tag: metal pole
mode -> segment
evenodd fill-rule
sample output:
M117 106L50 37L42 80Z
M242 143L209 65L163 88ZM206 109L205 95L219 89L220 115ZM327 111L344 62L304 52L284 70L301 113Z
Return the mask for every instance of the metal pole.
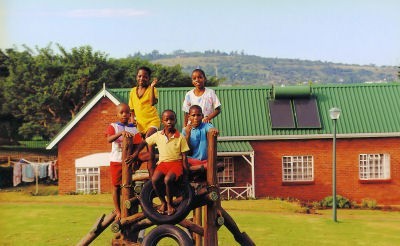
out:
M336 222L337 222L337 214L336 209L337 205L336 200L336 121L338 120L334 119L333 121L334 125L333 138L333 154L332 173L332 189L333 187L332 194L333 192L332 197L333 201L332 205L333 215L333 221Z

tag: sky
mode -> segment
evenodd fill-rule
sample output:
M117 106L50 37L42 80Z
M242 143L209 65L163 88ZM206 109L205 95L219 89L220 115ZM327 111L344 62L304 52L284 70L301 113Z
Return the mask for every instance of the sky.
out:
M33 48L37 47L42 48L51 45L56 50L56 42L67 49L89 45L96 51L104 52L111 58L124 58L137 52L148 53L156 50L162 53L169 54L177 50L183 50L187 52L213 50L224 52L236 51L263 57L286 58L363 65L374 64L378 66L387 65L400 67L400 0L206 0L197 1L185 0L6 0L0 0L0 49L13 48L24 50L23 45Z

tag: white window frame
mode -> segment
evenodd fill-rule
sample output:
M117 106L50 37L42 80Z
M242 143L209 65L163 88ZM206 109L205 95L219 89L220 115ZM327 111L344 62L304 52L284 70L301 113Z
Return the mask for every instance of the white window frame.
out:
M389 154L385 154L379 153L381 154L360 154L359 157L359 179L362 180L381 180L390 179L390 156Z
M233 183L235 182L234 167L234 158L232 157L225 157L221 158L218 158L218 162L223 162L224 164L224 169L222 172L218 172L217 175L218 180L219 184Z
M313 156L309 155L302 156L282 156L282 182L297 182L310 181L314 181L314 163Z
M77 193L86 194L100 193L100 167L76 167L75 171L76 177L76 191Z

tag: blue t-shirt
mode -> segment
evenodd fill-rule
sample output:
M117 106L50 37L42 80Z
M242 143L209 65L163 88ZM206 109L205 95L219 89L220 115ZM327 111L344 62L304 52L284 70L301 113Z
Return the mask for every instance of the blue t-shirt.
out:
M203 123L203 122L196 128L192 128L191 131L189 140L191 149L191 155L188 156L199 160L205 160L208 158L207 147L207 134L209 130L210 129L214 127L211 123ZM182 132L185 137L186 135L184 129Z

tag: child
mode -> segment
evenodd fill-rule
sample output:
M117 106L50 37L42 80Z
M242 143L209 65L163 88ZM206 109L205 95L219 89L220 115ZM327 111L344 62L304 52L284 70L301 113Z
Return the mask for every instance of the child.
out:
M191 156L188 156L188 162L191 171L198 171L207 169L207 161L208 157L207 148L207 133L212 132L214 136L217 136L219 132L211 123L205 123L202 121L204 117L202 111L201 107L198 105L192 105L189 110L188 117L188 123L186 127L182 131L188 143L191 150Z
M221 112L221 107L220 109L221 104L214 90L205 87L205 83L207 80L205 73L202 69L194 69L191 76L192 78L192 82L195 88L186 93L182 108L185 113L184 118L184 126L186 126L188 122L188 114L190 106L195 105L199 105L202 109L204 116L202 121L205 123L208 123Z
M157 211L161 214L171 215L175 213L175 209L172 205L172 189L178 179L182 176L184 181L186 181L188 177L188 169L186 156L186 152L189 151L189 147L184 137L175 129L176 119L176 115L174 111L170 110L165 110L162 114L162 122L165 128L146 138L132 155L127 158L126 162L129 163L133 162L137 157L141 148L148 144L149 146L156 145L158 146L159 154L159 160L156 167L154 161L150 161L148 167L152 184L156 194L159 198L161 202L161 205Z
M107 141L112 144L110 156L110 167L113 189L113 200L116 213L116 220L119 220L121 216L120 201L121 188L122 174L122 145L123 137L133 137L133 143L137 144L141 142L141 137L134 125L128 122L130 118L130 109L128 105L124 103L120 103L116 108L117 117L119 121L115 123L111 123L108 127L106 131Z
M154 105L158 103L158 93L155 87L158 81L156 78L153 81L149 87L149 82L151 74L151 70L147 67L140 67L137 72L136 81L137 79L137 87L132 88L130 93L129 104L132 114L131 119L133 123L137 124L137 127L140 132L147 137L153 134L157 131L160 126L160 121L157 110Z

